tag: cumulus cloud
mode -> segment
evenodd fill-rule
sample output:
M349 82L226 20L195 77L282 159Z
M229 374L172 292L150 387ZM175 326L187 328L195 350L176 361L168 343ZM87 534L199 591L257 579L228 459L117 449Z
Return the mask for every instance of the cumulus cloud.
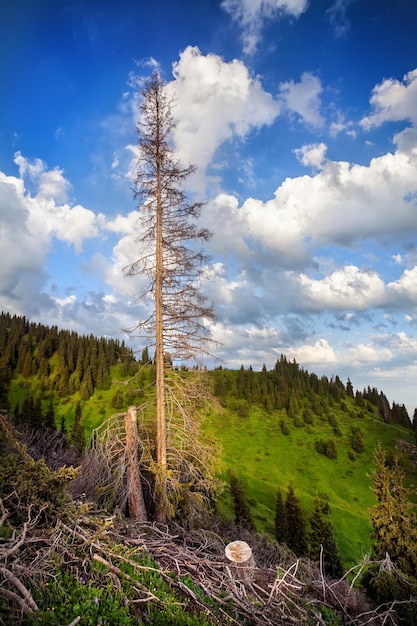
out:
M83 240L98 236L97 217L94 212L79 205L73 206L67 202L67 191L71 186L65 178L62 170L58 168L48 170L46 165L39 158L31 162L18 152L15 156L15 163L19 166L20 182L20 199L28 211L26 223L32 236L37 236L44 246L52 235L75 247L77 251L81 251ZM31 190L26 188L27 176L33 184Z
M314 144L306 145L301 148L295 150L296 155L299 161L306 167L310 166L318 170L322 170L326 158L327 146L323 143L318 144Z
M297 113L302 121L314 127L322 127L324 124L324 120L320 113L321 102L320 97L322 90L321 82L317 77L308 72L304 72L301 77L301 81L297 83L292 80L282 83L279 88L280 98L285 109L291 113Z
M19 177L6 175L0 171L0 247L2 251L2 270L0 274L0 288L1 306L6 309L25 310L24 302L27 306L26 310L34 310L37 305L48 306L52 302L49 296L44 293L44 287L50 278L47 268L46 258L54 238L72 245L79 252L85 239L98 236L97 215L80 205L71 206L67 201L67 190L71 187L59 168L50 170L39 158L31 162L18 152L15 156L15 161L19 169Z
M197 47L189 46L180 54L179 60L173 64L173 80L166 84L167 93L174 100L173 114L176 126L173 135L176 152L182 163L186 166L191 163L198 168L190 188L203 194L207 185L206 172L210 166L217 176L210 175L210 183L218 182L224 163L216 163L216 152L226 142L242 143L256 130L273 124L277 117L284 114L294 117L298 122L311 127L321 127L324 121L320 113L322 87L319 79L311 73L305 72L298 82L292 79L278 85L276 94L271 94L263 88L260 77L252 75L243 61L236 59L228 62L215 54L203 55ZM125 171L123 177L133 178L135 172L137 155L135 146L127 145L124 152L116 151L113 156L113 178L120 177L121 166ZM132 76L130 82L136 92L129 98L129 102L136 102L143 85L142 77ZM246 176L253 179L251 160L245 159L240 165ZM125 161L128 157L130 165L127 169ZM240 166L235 163L235 171Z
M326 308L345 310L364 310L374 307L378 307L383 303L385 290L383 282L376 272L371 270L365 271L353 266L346 266L337 270L320 280L315 280L304 274L300 274L299 279L300 285L305 301L305 305L308 310L322 310Z
M366 131L379 126L386 122L403 120L407 120L417 126L417 68L405 74L402 82L393 78L386 79L379 84L373 89L370 101L373 111L370 115L363 118L360 123Z
M280 111L280 103L264 90L259 79L251 75L243 62L236 59L228 63L215 54L202 55L198 48L189 46L182 52L178 61L173 66L174 81L168 83L167 89L177 99L174 113L177 126L174 135L177 152L184 163L194 163L203 173L211 162L219 145L233 137L243 139L255 128L271 124Z
M360 342L357 346L350 348L348 352L349 356L349 360L354 367L364 363L374 363L378 364L391 361L393 354L391 350L387 348L379 348L371 343L364 344Z
M314 175L286 179L275 192L274 198L267 201L249 199L244 202L240 210L240 219L246 226L253 238L277 253L295 261L305 258L306 246L312 249L324 244L329 245L349 246L369 238L382 239L400 236L406 237L417 229L416 194L417 158L398 151L373 159L368 166L328 160L321 164L322 171ZM306 164L319 163L326 149L322 146L314 152L309 146L298 153Z
M401 277L396 281L388 283L387 288L391 295L392 303L402 307L405 305L417 306L417 266L410 269L406 269Z
M294 359L301 364L322 364L337 363L338 359L336 354L327 339L318 339L313 345L306 344L296 347L287 347L286 354L289 358Z
M307 9L308 4L308 0L222 0L221 6L231 15L232 19L238 23L242 29L242 38L244 46L243 51L247 54L251 54L255 53L258 46L262 29L263 23L268 20L277 19L277 17L287 15L287 16L298 17Z

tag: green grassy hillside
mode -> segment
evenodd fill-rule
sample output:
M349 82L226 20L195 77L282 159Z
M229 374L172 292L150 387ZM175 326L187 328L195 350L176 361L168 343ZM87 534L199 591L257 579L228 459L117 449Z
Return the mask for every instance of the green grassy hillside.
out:
M388 450L393 450L398 439L410 439L410 430L398 426L385 424L381 420L371 416L353 419L340 413L338 422L341 433L337 438L337 459L331 459L316 452L316 440L334 436L333 430L327 419L320 420L317 424L299 428L293 427L287 436L283 434L279 425L280 412L270 414L253 407L247 417L240 417L237 413L226 409L223 414L213 414L206 425L212 435L221 442L222 448L223 469L222 476L225 481L229 481L228 470L234 467L249 499L257 528L273 533L275 499L278 487L284 495L291 481L306 514L312 513L314 496L328 497L332 513L332 518L342 557L346 565L356 563L371 547L369 516L368 509L375 503L369 475L373 465L373 454L378 441ZM352 425L361 427L365 446L363 453L351 454ZM218 509L226 516L233 515L230 500L226 494ZM413 469L408 463L407 455L398 451L410 473Z
M228 485L230 468L235 469L249 499L257 529L273 534L275 498L279 487L284 495L291 481L306 516L311 514L315 495L327 498L331 507L332 519L342 558L346 566L356 563L371 547L369 516L368 510L374 503L370 477L374 452L379 441L386 450L395 450L407 471L409 483L417 483L417 471L408 461L408 454L395 449L397 439L413 440L412 429L382 421L371 405L366 411L358 412L353 398L344 398L343 410L340 403L334 402L329 410L332 418L329 422L329 413L313 415L311 425L296 419L290 419L285 409L268 411L254 403L248 403L247 415L242 416L238 402L229 402L235 409L226 407L221 411L214 411L207 418L205 428L220 444L222 460L222 478ZM151 368L145 368L139 378L121 377L119 365L111 368L112 384L109 390L96 390L90 398L82 402L82 419L87 437L104 419L118 411L111 405L116 391L122 390L124 411L131 404L139 403L144 396L138 390L149 383L152 375ZM25 393L37 393L37 378L17 376L11 380L10 403L12 407L22 403ZM66 419L67 430L71 428L79 393L63 398L54 397L56 421L58 428L62 417ZM317 452L316 445L319 440L326 442L330 437L336 442L337 458L330 458ZM230 495L227 488L217 510L226 518L233 517ZM352 447L354 432L360 428L364 448L362 452L355 452ZM282 423L287 425L288 434L283 434ZM224 377L230 376L231 372L225 372Z
M370 388L354 392L349 380L345 386L337 376L331 379L310 374L282 356L272 371L253 372L251 368L234 371L219 369L206 373L207 381L223 408L214 409L206 416L204 428L219 443L222 453L221 472L224 482L229 484L229 470L233 468L249 499L257 529L273 534L275 501L278 487L284 495L291 482L307 518L311 514L315 496L328 499L341 554L346 565L356 563L371 547L368 509L374 504L370 478L376 445L380 442L386 451L397 454L407 474L407 485L417 485L417 466L409 460L409 453L397 449L396 442L401 439L413 442L415 436L404 406L390 406L383 393ZM20 423L27 421L29 428L39 428L36 417L23 415L22 408L26 399L31 395L45 413L52 402L56 427L60 428L63 422L70 434L77 404L81 405L82 422L87 440L93 429L114 413L126 411L129 405L153 399L154 366L148 364L147 349L138 363L125 345L112 341L78 335L29 323L24 319L2 314L0 318L0 406L19 414ZM232 516L231 496L226 489L217 509L226 519ZM183 376L195 376L192 371Z

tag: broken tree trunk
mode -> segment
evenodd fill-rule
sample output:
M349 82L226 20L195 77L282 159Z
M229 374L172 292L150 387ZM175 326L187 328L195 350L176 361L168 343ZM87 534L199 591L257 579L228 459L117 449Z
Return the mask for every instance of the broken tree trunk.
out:
M246 542L238 540L230 543L225 547L225 552L227 563L227 568L232 579L236 582L241 582L245 587L251 585L253 580L255 564L252 550Z
M125 418L126 440L127 472L127 486L129 514L130 518L136 521L143 522L147 522L147 517L141 482L138 451L139 443L137 424L137 407L130 406Z

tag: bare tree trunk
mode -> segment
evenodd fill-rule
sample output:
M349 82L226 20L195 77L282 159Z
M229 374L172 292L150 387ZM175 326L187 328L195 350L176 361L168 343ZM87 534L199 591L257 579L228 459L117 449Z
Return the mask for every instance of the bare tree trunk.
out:
M164 372L163 318L163 270L164 266L163 259L163 214L161 180L161 156L159 150L159 129L160 125L159 118L159 103L157 103L157 136L156 140L157 150L156 158L157 174L157 212L156 235L156 259L155 292L156 338L156 398L157 420L157 462L158 468L156 502L156 521L160 523L166 523L167 517L166 503L167 499L166 488L166 476L167 454L165 401Z
M136 521L143 522L147 522L147 517L142 488L140 474L138 452L138 446L137 411L136 407L130 406L125 418L126 436L127 462L127 480L128 502L129 514L132 519Z
M165 373L167 357L181 360L195 358L209 339L209 332L205 321L214 317L212 307L205 304L206 300L199 292L199 280L202 276L207 259L203 250L195 246L196 240L207 241L211 235L210 230L196 226L202 206L199 202L189 203L182 189L183 183L196 169L191 165L182 169L171 145L171 134L175 127L172 112L173 99L169 95L157 70L146 83L142 92L143 99L140 106L141 120L137 125L138 143L138 167L135 182L135 198L139 199L140 219L140 233L137 240L141 247L142 256L129 267L128 274L144 274L150 279L143 291L152 297L155 307L146 319L137 324L144 336L150 336L155 339L156 391L156 462L152 469L155 476L155 487L156 521L163 523L176 512L168 497L168 456L167 451L166 396L171 384L170 379Z

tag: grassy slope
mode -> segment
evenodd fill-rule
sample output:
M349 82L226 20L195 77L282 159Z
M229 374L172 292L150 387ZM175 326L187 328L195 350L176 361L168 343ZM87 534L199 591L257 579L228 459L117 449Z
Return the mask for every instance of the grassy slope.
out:
M300 498L303 509L309 515L313 507L313 500L316 495L328 494L335 530L343 560L348 565L356 563L371 547L368 509L375 503L369 476L373 466L373 452L379 440L385 448L393 448L397 438L410 438L410 431L400 427L386 425L380 420L371 417L364 419L338 416L342 436L337 437L338 457L333 460L317 453L315 449L315 442L321 437L325 440L334 434L328 421L317 421L315 426L296 428L290 423L290 434L286 436L281 433L278 413L268 415L254 408L246 419L226 410L223 415L211 415L208 429L221 441L223 448L223 478L228 481L228 468L235 468L250 500L257 527L273 533L274 512L276 492L279 487L285 497L288 485L292 481L296 494ZM351 447L351 425L361 426L366 450L352 461L348 456L348 451ZM225 498L220 508L223 514L231 515L230 499Z
M316 452L314 443L320 438L326 441L328 437L334 436L332 428L326 419L315 418L315 425L296 428L290 419L286 420L290 427L290 434L286 436L282 434L279 424L282 414L276 412L269 414L256 407L251 407L248 417L244 418L229 410L213 414L207 418L207 430L220 442L223 451L222 478L228 483L228 469L234 467L248 494L258 530L273 532L274 508L277 489L281 488L284 498L289 482L293 482L296 494L307 514L311 512L315 495L328 494L335 530L344 562L348 565L356 563L371 547L368 509L374 502L369 475L373 465L373 453L378 441L382 442L384 448L393 449L397 438L412 440L411 430L385 424L368 413L365 419L349 417L336 406L332 408L332 413L336 415L342 435L336 438L339 456L334 461ZM117 412L110 404L117 388L121 388L126 398L126 405L139 403L140 399L136 396L128 396L128 390L138 388L136 383L124 385L113 383L110 389L105 391L96 391L90 399L82 403L82 418L87 437L104 419ZM68 431L72 423L78 394L65 398L56 398L56 423L59 428L61 416L65 416ZM351 447L351 426L360 426L365 440L365 451L352 461L347 455ZM15 406L17 401L22 402L24 395L21 385L29 383L18 376L11 383L11 407ZM228 518L232 515L230 496L227 490L218 510ZM122 381L116 365L111 372L111 379ZM31 378L32 392L36 391L37 379ZM414 467L414 476L409 479L417 483L417 471Z

